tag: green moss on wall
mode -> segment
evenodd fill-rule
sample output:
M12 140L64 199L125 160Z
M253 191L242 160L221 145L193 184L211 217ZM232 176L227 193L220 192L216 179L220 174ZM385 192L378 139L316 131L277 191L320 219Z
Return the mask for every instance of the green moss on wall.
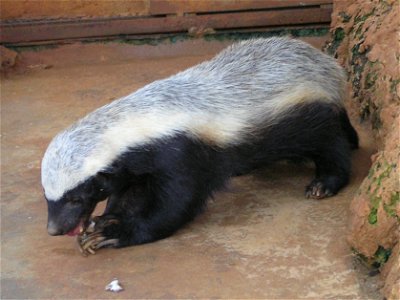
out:
M369 169L368 179L370 179L370 184L367 189L369 198L370 198L371 208L370 212L368 216L368 220L369 224L373 225L378 223L378 210L379 206L382 201L382 197L378 195L378 193L382 186L382 181L390 176L392 172L397 166L396 164L390 164L385 161L383 162L378 162ZM393 196L393 201L391 201L389 205L385 208L385 203L384 206L386 212L395 213L395 207L400 200L398 198L399 196L398 193Z
M387 262L389 258L392 253L392 249L389 248L387 249L382 246L379 245L376 251L372 257L368 257L361 253L356 250L358 249L352 248L353 252L359 260L361 262L366 266L375 269L373 270L377 270L381 267Z
M391 79L390 82L390 90L391 94L396 95L397 95L397 86L400 82L400 79L396 79L396 80Z
M369 89L373 89L376 81L378 77L378 75L377 73L372 71L373 72L368 73L365 79L364 86L365 84L365 88Z
M395 218L399 221L400 221L400 217L397 213L397 206L400 205L400 192L398 191L394 191L391 196L390 201L389 203L385 203L384 205L384 209L386 213L390 216Z
M361 85L362 75L366 64L368 60L366 56L366 52L360 52L360 47L361 43L355 44L351 51L351 57L350 57L352 69L353 77L352 83L353 87L354 95L352 95L356 97L359 96ZM369 110L364 112L361 115L363 118L365 114L365 116L369 116L370 112ZM369 106L367 106L367 107L363 109L369 109Z
M371 210L369 215L368 216L368 220L369 224L373 225L377 223L378 219L377 216L377 212L378 212L377 208L373 207Z
M332 34L332 41L325 50L331 55L335 55L337 48L339 47L343 40L345 36L345 34L344 29L339 27L340 28L336 28L334 32Z
M383 248L385 247L379 246L373 257L373 265L376 267L380 267L385 263L386 263L390 256L392 251L391 249L387 249Z
M357 15L354 20L354 24L363 23L371 16L374 15L375 9L375 7L372 11L364 15Z
M344 12L339 12L339 17L341 17L342 21L345 23L349 22L351 20L351 16L350 16Z

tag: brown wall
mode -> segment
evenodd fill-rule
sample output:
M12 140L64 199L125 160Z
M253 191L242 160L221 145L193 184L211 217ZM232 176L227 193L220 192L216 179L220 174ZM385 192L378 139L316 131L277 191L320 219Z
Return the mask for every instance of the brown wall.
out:
M54 18L96 17L123 16L146 15L149 9L149 0L1 0L0 3L1 14L1 19L5 20L18 19L31 19Z

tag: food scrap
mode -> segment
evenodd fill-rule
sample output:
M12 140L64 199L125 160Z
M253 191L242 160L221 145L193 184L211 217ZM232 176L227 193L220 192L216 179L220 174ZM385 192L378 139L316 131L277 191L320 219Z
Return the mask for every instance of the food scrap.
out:
M122 286L120 284L118 280L118 279L114 278L116 279L114 279L106 286L105 290L108 291L115 292L119 292L124 290Z

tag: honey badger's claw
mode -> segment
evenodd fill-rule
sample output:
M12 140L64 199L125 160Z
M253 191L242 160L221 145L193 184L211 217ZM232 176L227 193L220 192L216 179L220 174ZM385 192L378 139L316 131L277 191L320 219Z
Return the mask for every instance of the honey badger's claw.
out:
M330 189L325 186L324 183L316 180L314 180L311 184L306 187L306 196L307 198L322 199L326 197L332 196L333 194Z
M94 237L90 239L89 239L81 245L84 250L86 250L92 248L96 248L96 245L101 242L105 240L106 238L102 236L97 236L99 237Z
M84 244L98 237L102 236L102 233L100 232L93 232L95 233L85 234L84 234L78 237L80 244Z
M111 246L116 246L118 245L118 241L120 240L116 239L108 239L110 240L105 240L99 243L96 247L96 249L98 249L102 247Z
M95 250L105 247L112 246L117 246L118 244L118 239L107 239L103 236L99 236L97 237L93 237L93 239L88 239L83 243L79 241L78 242L78 246L81 253L85 256L89 254L95 254Z
M116 246L118 243L118 239L108 239L103 235L103 231L105 227L115 224L119 224L119 220L111 217L112 216L104 216L102 217L93 217L89 222L86 228L78 235L77 240L78 246L80 251L82 255L86 256L90 254L95 254L95 250L103 247L112 246Z

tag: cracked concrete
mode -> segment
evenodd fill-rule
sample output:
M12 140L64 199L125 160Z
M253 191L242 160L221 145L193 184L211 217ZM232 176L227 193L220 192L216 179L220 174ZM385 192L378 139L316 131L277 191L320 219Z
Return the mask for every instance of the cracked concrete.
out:
M368 277L367 271L355 259L345 241L349 204L370 166L369 156L374 152L373 141L369 140L367 130L357 125L361 138L361 148L354 153L353 175L350 185L335 197L320 201L304 199L304 187L313 177L313 167L280 163L268 169L233 179L226 191L219 192L210 202L208 210L192 223L170 238L151 244L121 249L106 249L86 258L80 255L73 238L48 236L46 230L46 207L40 183L40 161L50 139L59 131L88 112L157 79L162 78L209 58L229 42L208 42L198 40L169 45L139 46L116 44L100 44L72 45L35 52L23 52L21 58L23 67L1 80L2 127L1 254L1 299L44 298L208 298L331 298L352 299L379 298L377 277ZM126 289L117 295L104 291L105 286L116 276ZM324 39L314 39L319 47Z

